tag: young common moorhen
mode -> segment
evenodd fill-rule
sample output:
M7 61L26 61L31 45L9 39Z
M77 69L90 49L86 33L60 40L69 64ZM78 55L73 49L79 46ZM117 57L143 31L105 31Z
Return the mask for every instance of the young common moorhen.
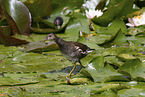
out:
M54 23L56 27L56 29L58 29L62 26L63 22L63 18L59 16L54 19Z
M69 74L70 77L72 73L76 67L76 62L80 62L79 63L81 66L82 68L83 66L80 60L86 56L89 52L92 52L92 50L87 46L81 43L77 42L70 41L66 41L52 33L51 34L47 34L49 35L44 39L44 41L47 40L51 40L55 41L58 45L62 54L64 55L62 56L65 56L68 60L73 62L74 66L70 73Z

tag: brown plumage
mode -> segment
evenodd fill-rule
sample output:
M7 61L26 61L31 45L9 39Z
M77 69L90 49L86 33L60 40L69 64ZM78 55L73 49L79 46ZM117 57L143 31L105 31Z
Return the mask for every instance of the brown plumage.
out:
M74 67L73 68L69 74L70 77L71 75L71 74L74 70L76 67L76 62L79 62L82 68L83 66L80 60L86 56L89 52L92 52L89 47L81 43L77 42L70 41L66 41L52 33L51 34L47 34L49 35L43 40L51 40L55 41L58 45L60 49L60 51L63 55L64 56L70 61L72 61L74 63Z

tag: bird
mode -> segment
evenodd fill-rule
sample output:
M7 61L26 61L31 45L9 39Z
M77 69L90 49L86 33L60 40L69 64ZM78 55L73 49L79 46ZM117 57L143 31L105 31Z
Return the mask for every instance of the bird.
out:
M80 60L86 56L88 56L86 55L94 50L90 49L87 45L77 42L71 41L66 41L63 39L57 36L53 33L51 33L47 35L47 36L43 41L49 40L51 41L55 41L58 45L60 49L61 54L68 59L68 60L72 62L74 66L73 67L73 68L69 74L68 76L71 77L72 72L74 71L76 67L76 64L78 61L81 66L81 68L84 67L81 62Z
M54 20L54 25L55 23L56 29L62 28L61 27L63 23L63 18L61 16L57 16Z

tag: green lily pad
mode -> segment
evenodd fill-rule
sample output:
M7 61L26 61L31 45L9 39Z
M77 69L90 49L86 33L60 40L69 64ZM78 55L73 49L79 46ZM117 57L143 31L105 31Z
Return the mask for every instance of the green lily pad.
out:
M115 68L121 67L120 66L124 63L120 61L119 60L116 56L115 56L105 56L104 59L107 63L117 66Z
M97 34L99 35L95 37L98 39L95 41L99 41L100 46L101 45L105 44L109 45L109 44L111 45L116 44L116 45L120 44L125 43L126 39L126 36L122 34L127 31L127 29L124 22L120 19L118 18L116 18L116 19L112 21L111 25L108 27L102 27L95 25L94 26L95 29ZM101 39L101 43L100 41Z
M104 82L110 80L108 79L112 80L117 80L112 78L114 77L114 78L118 76L119 77L123 76L119 73L117 73L117 71L110 66L108 65L104 67L103 68L104 62L104 60L102 56L98 56L100 57L97 57L90 62L85 69L82 70L81 73L89 77L93 78L94 82ZM111 76L111 79L110 78Z
M22 85L35 84L40 82L34 79L36 78L31 75L36 75L34 74L29 75L27 74L5 74L5 77L1 77L0 80L0 84L1 82L0 86L15 86Z
M117 94L112 90L108 90L106 91L105 91L100 94L92 94L91 97L97 97L95 96L100 97L117 97Z
M58 45L54 42L52 41L47 44L47 46L44 42L40 41L37 41L39 42L32 42L24 46L24 47L23 51L26 52L39 52L46 51L55 50L59 49Z
M102 47L100 47L95 43L94 43L90 40L88 40L84 38L80 37L77 41L78 42L85 44L92 49L96 49L96 50L100 48Z
M73 41L77 41L79 37L79 33L81 32L86 34L90 34L89 23L88 19L81 13L76 12L78 13L74 12L73 16L73 20L72 18L66 28L65 33L66 37L67 36L66 40Z
M118 91L118 93L119 97L130 97L128 96L132 97L130 96L139 97L142 90L142 89L133 88L131 89L127 89Z
M137 58L130 54L119 54L119 57L124 60L131 59L135 59Z
M123 89L127 89L130 88L124 85L118 84L109 84L107 85L106 85L99 89L95 91L96 90L92 90L91 93L93 93L98 94L108 90L113 90L118 91Z
M104 46L113 45L122 45L127 44L126 37L122 32L120 29L113 38L112 36L112 40L111 38L110 40L105 42L102 44L100 44Z
M122 0L118 1L114 0L111 0L110 3L110 5L109 5L107 10L103 13L103 15L97 18L98 17L95 17L91 20L95 23L101 25L106 26L117 17L121 17L127 15L127 14L132 12L132 9L133 1L127 0Z
M132 78L135 78L140 77L144 79L145 75L145 71L144 73L145 68L141 60L139 59L133 59L129 60L126 62L120 67L119 68L120 71L126 73L130 74Z

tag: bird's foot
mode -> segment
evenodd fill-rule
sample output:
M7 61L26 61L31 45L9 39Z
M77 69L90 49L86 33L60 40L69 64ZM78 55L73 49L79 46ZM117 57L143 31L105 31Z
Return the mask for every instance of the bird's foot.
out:
M58 78L64 78L62 79L66 78L67 84L71 85L70 78L69 80L70 76L71 75L66 76L63 76L59 75Z
M71 84L70 80L67 76L66 78L67 82L70 86Z

